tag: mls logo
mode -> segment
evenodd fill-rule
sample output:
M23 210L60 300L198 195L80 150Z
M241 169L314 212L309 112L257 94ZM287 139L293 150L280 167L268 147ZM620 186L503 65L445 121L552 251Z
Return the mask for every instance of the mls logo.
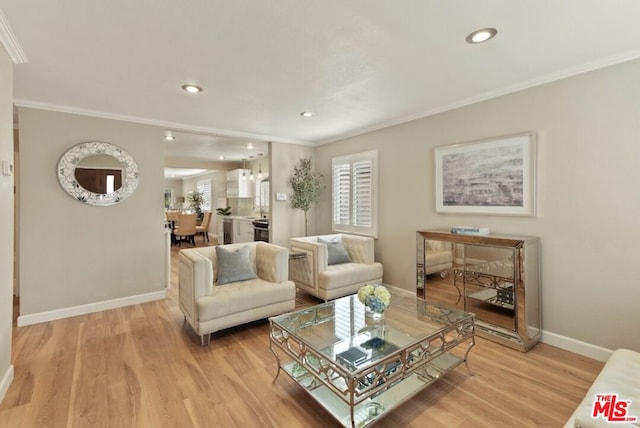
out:
M594 419L601 417L608 422L614 423L625 422L635 422L638 420L637 416L628 415L628 408L632 401L619 399L617 394L607 393L609 394L596 394L594 404L593 402L592 417Z

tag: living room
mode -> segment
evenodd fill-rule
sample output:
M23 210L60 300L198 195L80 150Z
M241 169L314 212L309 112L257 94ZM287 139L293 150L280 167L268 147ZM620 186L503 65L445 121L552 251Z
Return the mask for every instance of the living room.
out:
M460 223L490 228L492 232L537 236L541 241L542 343L604 362L614 348L640 349L640 343L627 329L640 324L639 296L636 287L639 228L632 226L640 208L637 195L640 123L637 119L640 108L640 60L629 56L627 61L615 61L537 83L501 95L319 145L272 142L270 166L273 191L286 192L292 168L300 157L313 156L316 170L330 173L333 157L378 150L378 236L376 242L376 259L384 265L384 283L409 291L415 291L415 231L428 228L449 228ZM133 304L165 298L163 236L156 229L162 223L163 153L157 148L162 142L165 126L53 110L34 105L18 105L20 140L20 248L21 314L27 325L54 311L63 314L70 308L123 299ZM518 216L439 214L435 210L434 148L523 132L537 133L536 216ZM140 165L141 181L135 197L116 207L98 210L74 202L60 190L52 169L64 151L77 141L111 141L129 151ZM13 88L20 68L4 55L2 73L2 160L12 158ZM286 246L289 237L303 235L302 215L285 203L274 203L272 242ZM2 287L0 374L4 376L11 364L11 287ZM331 233L331 191L326 189L312 213L310 234ZM13 233L12 210L2 209L3 272L12 272L13 244L5 245ZM2 206L14 205L6 177L2 177Z

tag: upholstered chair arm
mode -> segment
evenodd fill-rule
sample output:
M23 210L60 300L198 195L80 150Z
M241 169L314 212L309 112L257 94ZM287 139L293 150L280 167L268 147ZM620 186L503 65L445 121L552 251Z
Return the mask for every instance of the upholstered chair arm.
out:
M351 235L346 235L342 234L342 240L343 244L353 262L358 263L369 264L375 262L375 246L374 239L370 237Z
M278 283L288 280L289 274L288 260L289 256L289 250L288 248L264 242L258 242L256 246L256 261L257 275L266 281Z
M213 280L213 270L211 260L204 256L196 250L184 250L179 252L179 304L185 314L193 319L197 319L196 307L195 303L196 299L203 296L212 294Z
M305 258L295 260L291 267L290 277L294 282L318 289L318 273L326 271L328 258L326 245L307 239L297 239L293 238L289 240L289 247L292 252L301 252L305 253Z

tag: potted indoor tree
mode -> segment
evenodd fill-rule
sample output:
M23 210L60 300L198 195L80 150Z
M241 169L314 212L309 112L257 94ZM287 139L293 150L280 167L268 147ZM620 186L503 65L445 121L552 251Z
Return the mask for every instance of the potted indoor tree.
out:
M198 219L202 219L203 214L202 213L202 206L205 202L203 193L197 190L195 190L188 193L186 199L191 209L196 212Z
M294 168L293 176L290 179L290 183L293 189L293 194L291 204L293 208L301 209L304 213L305 225L305 236L308 236L308 211L312 205L318 201L322 190L326 187L325 180L325 176L324 172L314 172L312 168L312 157L300 159L299 163Z

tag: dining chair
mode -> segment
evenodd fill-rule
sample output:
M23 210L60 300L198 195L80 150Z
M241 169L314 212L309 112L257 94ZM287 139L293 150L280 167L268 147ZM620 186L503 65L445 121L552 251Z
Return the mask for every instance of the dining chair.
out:
M173 232L175 239L181 247L182 241L188 242L195 245L196 225L197 218L197 214L179 214L178 217L177 224Z
M204 216L201 224L196 226L196 233L197 235L202 234L203 236L203 242L208 241L209 241L209 238L208 233L211 219L212 213L207 211L203 213Z
M168 222L172 231L175 227L178 219L179 212L177 211L165 211L165 217L167 224Z

